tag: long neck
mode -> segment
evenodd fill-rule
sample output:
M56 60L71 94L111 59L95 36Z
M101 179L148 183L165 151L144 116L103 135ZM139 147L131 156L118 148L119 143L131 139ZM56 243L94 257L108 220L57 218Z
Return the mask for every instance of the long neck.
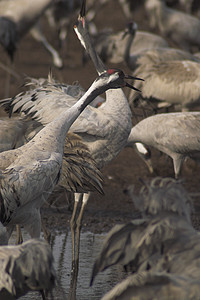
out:
M120 89L111 89L106 92L106 101L103 109L111 114L113 118L116 114L116 118L119 120L118 116L119 116L120 112L122 117L124 114L124 118L120 118L122 124L125 117L127 119L124 123L124 126L126 126L127 120L131 122L130 120L131 116L131 111L126 97L122 89L118 88ZM79 23L77 30L76 28L75 30L78 37L81 43L86 50L89 54L91 58L98 73L99 75L107 70L104 64L99 56L96 51L93 45L88 31L86 27L83 28L82 23Z
M119 110L127 116L127 112L129 117L131 116L131 113L129 105L127 99L124 94L123 90L119 88L120 89L112 89L107 91L106 94L106 101L104 107L104 109L108 111L113 115L116 113L118 116ZM98 73L99 75L107 70L104 64L99 56L96 51L93 45L88 31L86 27L83 28L82 24L80 22L78 26L82 26L75 29L75 30L78 37L81 43L86 50L89 54L91 58ZM79 30L78 28L80 28L80 32Z
M104 64L99 56L96 51L94 47L88 31L86 27L83 28L82 24L80 22L78 26L81 26L81 34L78 29L79 28L75 29L75 31L82 45L89 54L93 62L97 72L100 74L106 71L107 70Z
M130 53L131 46L133 41L135 37L136 31L133 31L135 32L129 34L129 36L127 40L126 48L124 54L124 59L128 67L130 67L130 62L131 64L130 58L131 54Z
M84 95L80 98L78 102L69 109L62 113L63 114L51 122L38 133L32 140L32 144L43 147L45 151L45 144L47 148L52 139L51 148L54 152L59 152L63 149L66 136L68 131L70 127L84 109L86 106L100 94L106 91L109 87L105 85L97 86L95 81Z

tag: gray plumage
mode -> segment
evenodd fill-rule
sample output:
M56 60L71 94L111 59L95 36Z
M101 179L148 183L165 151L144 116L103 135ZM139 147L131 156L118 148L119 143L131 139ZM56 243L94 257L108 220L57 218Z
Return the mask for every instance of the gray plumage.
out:
M70 192L80 192L97 191L103 194L102 183L102 176L96 165L96 163L92 157L89 150L82 140L78 135L68 132L64 147L63 164L60 180L56 189L56 193L63 189ZM25 144L33 138L43 127L40 122L33 120L29 120L20 118L16 118L5 118L0 120L0 152L8 150L15 149Z
M163 48L163 47L152 49L146 49L132 55L130 50L135 34L135 23L130 22L127 28L127 32L129 33L126 50L124 54L124 58L129 68L135 71L133 72L145 80L136 83L137 88L141 90L141 94L134 91L131 91L129 95L129 103L135 102L136 103L138 99L142 100L143 105L147 104L146 100L157 102L157 106L170 105L180 105L183 111L198 105L199 105L200 95L198 88L197 89L200 66L200 61L198 57L193 55L186 51L172 48Z
M32 237L38 237L40 234L40 208L58 182L60 177L62 166L62 158L66 135L71 125L89 103L99 94L110 88L117 88L126 85L125 79L126 77L122 71L116 70L109 71L104 73L100 77L96 79L92 85L79 101L69 109L64 112L57 118L45 126L31 141L19 148L0 153L1 167L1 179L0 183L1 189L1 220L3 225L7 226L10 232L15 224L22 224Z
M146 217L156 215L163 211L173 212L183 217L187 220L190 225L191 223L191 213L193 210L193 206L191 198L181 183L171 178L165 178L157 177L152 179L150 183L145 185L142 187L138 196L135 195L134 190L134 186L129 186L129 195L133 201L136 208L141 212L143 217Z
M115 33L111 30L105 30L93 36L92 35L94 45L97 52L99 54L103 61L107 62L115 63L119 63L124 61L124 57L128 42L129 42L129 35L125 35L126 30L118 31L120 32ZM144 31L140 31L135 29L134 32L134 42L133 39L130 43L130 56L137 56L141 52L145 50L160 47L168 47L168 43L161 37L155 34L148 32Z
M136 82L135 86L142 91L140 96L138 93L132 93L130 97L130 101L136 101L136 99L141 98L145 100L154 101L158 103L167 103L171 105L179 105L182 110L188 110L199 105L200 101L200 93L198 88L198 84L200 76L200 63L195 61L187 60L174 60L166 61L160 60L156 58L155 62L149 63L149 57L148 55L138 60L138 62L142 61L138 68L136 68L134 74L136 74L144 79L141 83ZM150 55L150 56L152 60L152 56Z
M200 62L199 58L186 51L180 49L170 48L166 45L157 43L155 38L153 39L150 33L145 33L147 34L146 42L142 40L142 35L141 38L141 42L136 39L137 35L136 28L136 23L130 22L127 26L125 33L126 35L125 40L126 38L126 47L124 51L124 59L130 69L135 70L137 66L139 68L136 73L141 69L145 73L146 66L148 71L149 64L158 64L161 62L171 61L178 60L189 60L197 62ZM152 40L150 43L150 38ZM149 38L148 35L149 34Z
M104 270L110 266L118 263L122 264L137 275L129 277L105 297L105 299L133 299L142 299L142 289L138 291L138 298L134 298L137 294L137 286L143 288L148 281L151 288L166 293L165 284L169 284L173 286L173 280L166 281L161 279L159 284L159 276L167 277L172 275L175 280L185 281L189 288L189 294L191 298L184 299L193 299L191 295L192 291L192 287L197 288L199 285L199 259L200 235L191 225L190 215L192 210L192 202L189 195L180 183L172 179L168 178L163 179L159 178L154 178L150 184L142 188L139 196L132 194L132 188L130 195L136 206L141 211L142 219L136 219L129 223L124 225L117 225L111 230L106 238L102 249L94 265L91 279L91 283L98 272ZM170 290L169 297L173 297L174 289ZM194 289L194 296L199 291ZM120 296L122 292L122 298L116 298ZM127 296L123 298L123 293ZM185 294L185 289L182 294Z
M139 142L150 147L154 147L155 148L171 157L173 161L175 177L178 177L180 174L182 165L185 158L199 152L200 150L199 136L200 120L200 112L176 112L178 113L158 114L144 119L135 125L132 130L133 142Z
M46 290L51 291L55 287L56 281L56 273L54 267L54 260L49 245L45 241L34 239L32 239L18 246L0 246L0 299L16 299L24 295L30 291L39 291Z
M168 38L172 41L178 46L186 50L191 50L192 46L200 47L200 39L199 35L200 25L200 20L197 18L188 14L167 7L164 0L146 0L145 5L146 10L149 16L150 22L150 26L154 28L158 28L163 36Z
M189 278L184 276L171 274L164 272L158 272L144 271L136 274L131 275L118 284L110 291L103 296L100 300L129 300L127 299L136 300L151 300L170 299L177 300L182 299L187 300L198 299L200 290L199 286L200 282L199 280L193 280Z
M2 118L0 121L0 152L20 147L22 145L26 142L25 135L28 125L28 123L22 119L16 118L10 119L6 118Z
M86 192L97 191L103 195L103 190L102 183L103 179L101 173L97 167L97 165L90 152L88 148L81 138L76 134L69 132L67 135L64 148L63 161L61 176L56 189L57 191L61 188L74 193L75 192L84 193Z
M39 18L44 12L51 4L52 0L39 0L32 2L28 0L16 0L12 1L12 0L6 1L8 0L0 1L0 42L5 49L8 53L11 58L13 58L17 43L30 29L38 20Z
M77 120L71 128L71 131L80 135L88 147L97 163L98 167L101 168L114 158L121 150L125 145L132 126L131 115L131 111L126 97L121 89L115 90L106 91L106 101L103 107L96 108L88 106L81 116ZM75 98L68 94L68 87L63 84L51 84L50 82L41 87L35 89L24 94L20 94L12 99L8 105L12 107L12 112L24 112L43 124L47 124L57 117L66 108L74 104L79 96L80 89L77 86L77 95ZM92 46L89 35L85 27L83 33L83 38L87 48L94 60L95 66L99 73L105 72L106 68L100 61L100 58L96 56L96 52ZM77 27L81 28L81 21L79 21L79 25Z

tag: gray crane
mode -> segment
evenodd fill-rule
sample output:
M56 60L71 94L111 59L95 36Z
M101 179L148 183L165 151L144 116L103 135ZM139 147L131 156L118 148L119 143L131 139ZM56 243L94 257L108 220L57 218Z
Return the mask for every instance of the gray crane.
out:
M200 48L200 39L199 35L200 25L200 20L195 17L177 10L170 8L165 4L165 0L145 0L145 8L149 16L150 22L150 26L153 28L158 28L161 33L164 37L168 38L175 43L175 45L188 51L190 51L194 46Z
M137 153L147 166L150 173L153 173L154 171L151 159L151 152L150 148L145 146L141 143L135 143L133 142L134 138L133 133L132 135L132 130L131 130L125 147L134 149L136 153ZM95 101L91 102L95 104L95 107L100 107L98 106L104 105L105 101L105 99L104 98L100 99L97 99L96 97Z
M7 151L0 153L1 169L1 179L0 183L1 189L1 213L0 218L3 225L7 227L9 237L15 224L19 224L24 225L24 227L29 233L31 237L39 237L41 229L40 220L40 208L58 182L60 177L62 165L62 159L65 140L68 131L71 125L85 108L96 96L110 88L115 89L126 86L132 86L125 82L125 78L132 78L132 76L125 75L121 70L116 70L112 69L104 72L93 83L86 93L69 109L67 109L57 118L45 126L31 141L17 149Z
M194 299L198 299L200 290L199 291L199 287L200 281L191 279L187 277L180 275L170 274L166 272L159 272L143 271L136 274L131 275L118 284L101 298L101 300L125 300L129 299L136 300L147 300L174 299L172 300L186 299L190 300Z
M129 102L131 105L134 101L135 106L139 99L143 106L148 104L155 105L159 108L165 106L178 105L182 106L182 110L187 110L194 106L199 105L200 97L199 91L197 87L197 79L200 74L199 72L200 66L200 62L199 58L186 51L172 48L164 48L162 47L149 50L147 49L132 55L130 50L135 34L135 22L128 23L126 34L129 33L126 49L124 54L124 58L129 68L134 70L134 74L136 74L145 80L135 85L142 91L140 94L133 91L130 92L129 97Z
M190 60L196 62L200 62L199 58L186 51L179 49L171 48L161 43L159 44L156 39L152 39L151 34L146 32L147 39L143 40L142 34L141 37L137 42L137 26L135 22L129 22L126 29L124 33L124 39L126 39L126 47L124 51L124 59L129 69L134 70L138 67L145 68L150 64L156 64L162 62L177 60Z
M111 30L104 30L92 36L94 45L97 52L103 60L103 61L107 61L113 63L119 63L124 61L124 57L128 41L129 43L129 37L127 29L115 33ZM132 38L130 45L130 50L131 56L138 56L140 52L145 51L148 49L153 49L158 47L162 47L167 48L169 44L163 38L155 34L149 32L137 30L137 25L133 22L135 24L134 31L134 42ZM86 59L85 55L84 57L85 61Z
M165 253L168 253L171 245L169 239L173 240L173 247L179 252L178 245L180 241L180 250L183 246L181 244L184 240L184 234L180 234L184 230L188 233L188 238L198 236L196 230L192 227L190 217L192 209L192 202L189 195L181 184L172 178L161 178L157 177L152 180L151 184L142 189L138 196L133 193L133 186L130 187L129 194L134 202L135 207L141 212L141 218L133 220L126 224L115 225L108 234L104 242L104 244L94 264L91 279L91 284L98 273L117 263L121 263L127 271L135 272L147 270L162 271L164 270L162 265L164 254L161 249L163 244L166 243L166 248ZM180 235L180 240L178 238Z
M106 92L106 101L104 107L95 108L89 105L86 109L69 130L80 135L88 147L99 168L101 168L114 158L123 148L126 144L132 126L131 115L131 111L126 97L121 89L112 89ZM24 95L19 95L10 101L13 108L13 112L22 111L26 114L31 114L37 120L44 124L47 124L60 115L62 111L73 104L77 99L66 93L69 93L68 86L59 84L57 85L49 83L46 87L44 86L35 90L31 91ZM92 45L90 37L86 27L84 26L85 22L85 4L83 1L83 5L77 25L75 27L77 35L84 44L92 59L99 74L105 74L106 68L96 53ZM84 194L81 208L79 216L77 220L77 251L79 248L80 230L83 213L90 194ZM75 217L78 203L81 199L82 195L76 195L75 200L74 208L71 221L72 235L72 239L74 239ZM79 87L75 93L78 95L80 91ZM127 87L130 87L127 82Z
M64 149L62 170L59 182L56 186L49 200L51 204L51 198L55 200L61 192L65 194L68 205L70 206L70 194L76 192L80 192L97 191L103 195L102 180L102 176L96 165L96 163L92 157L88 148L83 142L81 138L78 135L68 132L65 142ZM40 131L43 127L40 122L33 120L12 117L12 119L5 118L0 120L0 152L17 148L26 143L34 137L36 133ZM21 243L23 239L20 229L20 226L17 226L17 244ZM49 234L43 225L43 229L46 239L48 239Z
M132 130L133 142L139 142L150 147L153 147L166 154L172 158L174 167L175 177L178 178L180 174L182 165L184 160L187 156L191 157L200 151L199 135L200 121L200 112L178 112L176 113L170 113L160 114L154 115L144 119L135 125Z
M6 245L0 247L0 299L17 299L31 291L40 291L44 295L44 290L51 292L56 284L56 273L54 267L54 261L53 256L51 252L50 246L44 241L37 239L31 239L21 245L16 246Z
M20 147L22 145L26 142L25 139L25 133L30 122L32 123L32 121L28 122L22 119L16 118L9 119L5 117L5 118L0 119L0 152Z
M73 192L86 192L95 190L103 193L102 185L101 184L102 180L102 176L96 165L95 161L91 156L90 152L88 148L83 142L81 138L76 134L71 133L73 132L68 132L65 142L64 148L63 161L63 166L60 180L58 184L58 190L60 186L61 187L68 191ZM6 118L6 117L0 120L0 152L8 150L15 149L25 144L33 138L44 126L39 122L34 120L23 118L14 117L12 118Z
M200 234L192 227L190 216L193 209L191 197L180 183L170 178L158 178L153 179L149 185L145 185L138 196L133 194L133 188L130 186L130 195L136 207L140 210L142 217L124 225L117 225L111 230L106 238L102 249L94 265L91 280L91 285L97 273L104 270L110 266L119 263L123 264L128 270L135 273L135 275L130 276L106 295L104 299L142 299L146 292L145 300L150 295L148 290L144 289L148 283L157 295L156 291L160 291L164 297L165 294L174 299L178 299L176 289L174 289L177 280L178 290L184 286L184 281L188 289L183 289L183 294L188 295L187 299L191 299L199 293L199 260ZM164 276L163 280L160 276Z
M0 3L0 25L1 23L0 30L0 42L5 49L12 60L15 52L17 43L25 34L29 32L32 27L34 26L45 11L52 3L52 0L36 0L34 3L28 0L14 0L16 1L11 0L7 1L3 0Z
M38 21L45 11L53 2L53 0L37 0L33 2L28 0L2 0L0 3L0 43L4 48L8 54L10 58L12 65L13 63L14 55L19 41L32 29L32 36L38 41L42 42L45 48L49 51L53 58L53 62L56 67L62 67L63 63L57 51L50 45L39 27ZM10 72L8 72L6 83L5 94L7 98L9 94ZM34 30L32 28L35 26Z
M156 62L149 63L149 59L148 55L143 58L141 56L142 64L134 71L133 76L136 72L138 76L142 77L144 81L140 83L135 85L137 88L142 90L141 95L131 93L129 102L135 101L134 102L141 98L144 102L148 100L148 102L152 103L156 103L159 108L166 104L169 106L173 105L181 107L182 111L186 111L199 105L200 101L200 93L198 88L198 84L200 76L200 63L195 61L187 60L179 60L163 61L159 61L159 58ZM138 61L140 62L140 58Z

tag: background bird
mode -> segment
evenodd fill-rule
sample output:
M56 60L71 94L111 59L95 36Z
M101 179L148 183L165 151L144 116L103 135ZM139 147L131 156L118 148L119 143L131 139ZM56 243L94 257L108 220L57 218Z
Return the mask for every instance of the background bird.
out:
M52 291L56 284L56 280L57 276L54 267L54 260L49 245L44 241L37 239L31 239L25 242L21 245L17 246L0 246L0 264L1 268L0 275L0 295L1 299L17 299L31 291L39 291L44 295L44 290L48 291Z
M178 112L176 113L160 114L154 115L144 119L138 123L133 127L132 132L133 142L139 142L145 145L153 147L166 154L172 158L173 162L175 177L177 178L180 174L182 165L186 157L198 152L199 152L199 141L198 132L197 128L199 127L200 116L200 112Z
M147 277L151 286L156 289L160 277L160 290L164 297L166 292L165 283L169 284L167 296L177 298L176 292L173 287L174 283L173 280L182 280L187 282L191 288L188 294L189 299L193 297L193 293L198 293L199 270L197 263L199 259L198 249L199 247L199 233L192 227L190 217L192 209L192 202L189 195L180 183L170 178L154 178L150 184L143 187L138 197L134 194L131 186L130 194L136 206L142 214L142 218L133 220L132 222L124 225L116 225L109 233L105 241L102 249L94 265L91 279L91 283L98 272L104 270L110 266L117 263L121 263L132 272L135 272L135 276L130 276L110 292L102 299L126 299L137 295L136 288L137 284L140 288L145 286ZM172 278L166 281L161 279L162 275L171 276L172 273ZM142 289L138 289L138 299L142 299ZM187 294L188 290L183 292Z
M200 39L198 33L200 27L200 23L199 19L195 17L177 10L170 8L165 4L165 0L145 0L145 8L149 17L150 23L151 28L158 28L161 34L165 37L167 37L177 46L188 51L192 50L193 46L199 48L200 44Z
M52 5L53 1L51 0L47 0L35 1L34 4L28 0L17 0L15 1L11 0L7 1L3 0L0 3L0 43L8 54L11 61L7 63L13 70L13 63L14 55L18 46L20 40L35 26L31 34L38 40L42 42L46 49L50 52L53 57L53 61L57 67L62 67L62 60L59 55L57 51L49 44L41 30L39 26L38 22L40 18L48 8ZM5 95L7 98L9 94L10 82L10 72L8 72L6 82Z

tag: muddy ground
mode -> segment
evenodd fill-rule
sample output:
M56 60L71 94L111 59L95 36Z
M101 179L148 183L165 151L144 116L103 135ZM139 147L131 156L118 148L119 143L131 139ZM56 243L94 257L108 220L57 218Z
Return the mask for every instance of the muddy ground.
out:
M140 179L147 181L156 175L150 174L145 164L132 149L128 148L122 151L109 165L102 170L104 179L104 187L105 195L103 196L94 193L90 199L84 216L83 229L96 232L105 232L115 224L128 221L137 213L131 200L123 191L131 184L134 184L137 193L142 185ZM51 66L54 76L57 80L71 84L77 80L84 88L88 88L96 76L96 72L91 62L87 63L84 67L82 64L82 49L72 29L71 29L66 47L60 51L64 61L64 68L60 70L55 69L51 64L51 58L41 44L37 42L28 34L19 44L15 59L15 70L20 76L20 80L12 79L10 94L11 97L22 90L21 85L24 81L24 76L42 77L46 78ZM112 0L100 10L95 18L95 22L99 30L107 27L111 27L116 31L124 29L127 22L119 5L116 0ZM58 208L45 206L42 210L43 217L46 222L49 229L63 229L70 220L71 213L61 194L61 198L55 203ZM192 161L188 161L184 166L182 176L186 187L189 192L198 194L200 190L199 185L200 173L199 175L200 166L196 165ZM152 152L152 159L157 175L165 177L173 175L172 161L154 150ZM134 1L139 3L133 13L134 20L137 22L140 30L148 30L148 22L143 8L142 1ZM42 24L48 40L57 48L56 36L55 32L50 29L44 17ZM193 218L195 227L199 229L199 218L198 214L200 195L194 196L195 206L195 212ZM5 82L6 74L0 67L0 97L4 98ZM0 62L5 63L7 60L7 56L0 46ZM127 72L126 64L114 65L120 68ZM108 63L108 67L115 66Z

